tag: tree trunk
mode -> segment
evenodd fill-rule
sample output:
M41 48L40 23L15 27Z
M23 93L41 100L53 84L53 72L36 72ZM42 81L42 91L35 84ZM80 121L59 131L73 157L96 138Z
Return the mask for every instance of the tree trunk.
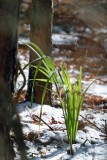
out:
M11 127L10 126L13 123L16 123L20 124L20 122L13 121L12 118L15 114L15 108L13 108L12 104L12 100L11 95L12 97L12 92L14 92L14 82L16 63L17 44L18 36L18 19L20 0L1 0L0 3L0 160L10 160L14 159L13 150L13 148L9 134L10 130L11 129L9 128L13 127L14 132L15 130L14 124ZM23 156L23 160L25 157L26 156ZM15 134L19 134L18 132ZM19 131L20 132L21 128Z
M9 91L12 91L13 93L14 87L14 83L13 81L15 73L16 54L17 48L17 42L18 36L17 32L18 24L18 12L19 0L14 0L16 1L10 0L1 0L0 5L0 76L3 77L8 87Z
M43 51L47 56L51 56L52 48L51 36L51 32L52 12L52 1L50 0L32 0L32 7L31 24L31 42L32 42L38 45ZM36 81L35 83L34 92L34 101L37 103L41 103L42 96L43 92L43 90L45 83ZM51 104L51 92L49 91L47 91L45 98L44 104ZM33 82L29 81L28 88L28 98L32 97L31 96L32 87L32 83ZM32 79L34 76L34 72L35 72L34 68L30 68L29 77L29 79ZM31 50L30 55L30 62L37 58L33 52ZM38 78L42 78L45 76L39 72L37 76ZM36 63L33 63L33 65L37 65L37 61ZM47 87L51 89L51 85L50 85Z

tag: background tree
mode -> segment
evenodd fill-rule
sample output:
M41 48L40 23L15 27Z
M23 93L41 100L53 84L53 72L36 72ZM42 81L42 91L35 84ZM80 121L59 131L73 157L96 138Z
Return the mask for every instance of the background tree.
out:
M16 136L16 140L19 147L22 159L25 159L25 155L23 147L23 142L21 143L22 138L21 137L21 133L22 133L19 119L18 117L13 120L15 121L12 121L12 117L17 114L15 114L15 106L12 105L12 94L14 91L14 80L16 68L16 56L17 50L18 30L18 26L19 12L20 0L1 0L0 3L0 160L10 160L14 159L12 143L9 135L10 129L12 126ZM17 129L15 128L17 125Z
M52 25L51 27L52 19L52 1L50 0L32 0L32 4L31 19L31 31L30 35L31 41L32 42L38 45L44 52L47 56L51 56L52 48L51 35L51 31ZM35 83L34 92L34 101L37 103L41 103L41 100L43 91L43 87L45 84L46 83L36 81ZM50 91L47 91L47 93L45 97L45 104L51 104L51 95ZM29 81L28 86L28 94L27 98L30 99L32 91L32 83L33 82ZM30 68L29 75L29 79L32 79L34 76L34 72L35 72L34 68ZM37 58L33 52L31 50L30 55L30 61L31 61ZM37 76L38 78L42 78L45 76L39 72ZM32 63L35 65L37 65L37 61L36 63ZM51 85L47 86L50 88L51 88Z

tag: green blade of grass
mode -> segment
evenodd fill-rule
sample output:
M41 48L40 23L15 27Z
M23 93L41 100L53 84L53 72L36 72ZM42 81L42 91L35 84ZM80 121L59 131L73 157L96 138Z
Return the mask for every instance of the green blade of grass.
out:
M54 74L54 71L52 71L49 76L46 83L43 91L41 104L40 115L40 120L42 116L42 108L44 101L44 100L48 86L48 84L49 84L51 79ZM39 124L40 124L40 123L39 122Z

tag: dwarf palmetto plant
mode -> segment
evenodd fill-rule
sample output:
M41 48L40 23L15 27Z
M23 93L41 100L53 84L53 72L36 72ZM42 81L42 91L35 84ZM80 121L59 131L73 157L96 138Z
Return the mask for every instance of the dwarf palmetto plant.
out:
M82 68L80 68L80 73L75 84L73 85L72 85L69 73L67 68L66 65L62 65L59 72L59 70L56 70L55 66L51 57L45 55L41 49L35 44L30 42L26 45L35 52L40 60L40 61L37 66L31 65L31 67L35 67L35 73L33 81L43 81L45 82L45 86L43 92L42 98L41 105L42 106L44 102L45 95L48 88L48 84L51 83L52 83L56 86L56 90L55 94L56 94L60 101L61 106L62 106L65 122L67 133L69 145L76 141L76 137L78 128L78 120L81 108L84 98L85 95L88 89L91 84L87 87L83 93L82 92L82 85L81 81L82 75ZM38 79L36 78L38 71L42 72L46 77L45 79ZM62 88L64 97L62 98L58 88L59 84ZM41 106L40 117L41 117L42 113L42 108Z

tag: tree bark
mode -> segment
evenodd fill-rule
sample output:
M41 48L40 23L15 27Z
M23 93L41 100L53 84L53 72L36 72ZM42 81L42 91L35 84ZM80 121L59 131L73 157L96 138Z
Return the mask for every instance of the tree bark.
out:
M18 30L18 17L19 19L18 13L19 15L20 0L0 0L0 160L10 160L14 159L13 148L9 133L12 126L14 131L15 131L14 123L15 124L20 124L20 121L16 122L16 120L13 121L12 117L15 115L16 115L15 108L12 107L17 107L12 105L12 92L14 92L14 81L16 66L16 56L17 50ZM22 151L20 151L21 153L22 159L25 159L25 154L22 153ZM21 140L17 138L19 142ZM17 132L16 134L18 135L19 133ZM21 129L18 131L21 132Z
M38 45L43 51L47 56L51 56L52 49L51 34L51 30L52 24L51 26L52 20L52 1L50 0L32 0L32 6L31 23L31 42L32 42ZM35 83L34 92L34 101L37 103L41 103L42 96L43 92L43 90L45 83L36 81ZM45 98L44 104L51 104L51 92L49 91L47 91ZM29 81L28 88L28 98L30 98L32 93L32 83L33 82ZM29 79L32 79L34 76L34 72L35 72L34 68L30 68L29 77ZM31 50L30 55L30 62L37 58L33 52ZM39 72L37 76L39 78L44 78L44 75ZM49 84L48 88L51 89L51 85ZM33 63L33 65L37 65L37 61L36 63Z
M14 84L13 80L14 78L15 72L16 56L17 46L18 32L17 34L18 28L18 16L19 0L14 0L16 1L10 0L1 0L0 5L0 74L4 79L8 87L9 91L12 91L13 93L14 88Z

